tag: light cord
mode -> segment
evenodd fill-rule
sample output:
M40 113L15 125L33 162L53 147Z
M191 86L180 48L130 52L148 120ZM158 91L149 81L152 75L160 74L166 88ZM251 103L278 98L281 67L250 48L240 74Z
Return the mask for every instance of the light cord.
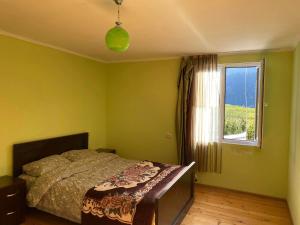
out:
M118 24L121 24L120 17L120 5L118 3L118 16L117 20Z

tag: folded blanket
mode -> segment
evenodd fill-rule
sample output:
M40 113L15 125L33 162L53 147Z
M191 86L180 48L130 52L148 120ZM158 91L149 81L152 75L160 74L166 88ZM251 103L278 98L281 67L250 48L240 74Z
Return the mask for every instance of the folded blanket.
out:
M84 197L82 211L82 224L85 225L101 224L114 225L130 224L137 225L151 225L155 207L155 199L162 189L166 185L178 174L182 167L171 165L152 162L144 161L126 169L117 175L110 178L102 182L89 190Z

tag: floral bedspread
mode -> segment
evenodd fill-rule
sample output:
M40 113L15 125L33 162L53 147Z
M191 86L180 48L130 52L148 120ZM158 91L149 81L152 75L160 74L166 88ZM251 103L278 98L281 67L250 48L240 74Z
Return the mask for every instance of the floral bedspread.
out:
M102 182L89 190L84 197L82 211L82 225L102 224L113 225L126 224L141 225L139 224L151 225L154 212L155 197L163 187L165 185L175 176L181 167L177 166L151 162L147 161L143 161L125 169L125 170L114 176Z

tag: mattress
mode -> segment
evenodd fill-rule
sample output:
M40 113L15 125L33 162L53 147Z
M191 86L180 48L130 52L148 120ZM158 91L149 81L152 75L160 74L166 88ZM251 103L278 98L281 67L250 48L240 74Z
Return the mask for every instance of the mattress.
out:
M116 175L128 167L135 165L139 161L125 159L118 156L118 155L107 153L99 153L98 157L92 157L83 159L53 170L35 179L35 181L30 184L27 196L27 202L30 207L35 207L40 210L44 211L77 223L81 223L81 212L82 202L85 194L89 189L112 176ZM21 178L26 179L24 176Z

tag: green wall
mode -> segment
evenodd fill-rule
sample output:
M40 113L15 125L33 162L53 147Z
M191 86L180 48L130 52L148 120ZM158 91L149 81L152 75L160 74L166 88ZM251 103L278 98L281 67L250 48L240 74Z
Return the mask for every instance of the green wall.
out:
M175 134L175 120L174 115L177 97L177 90L176 86L180 60L171 60L169 61L161 61L134 63L108 64L108 92L107 129L108 145L117 149L119 154L126 157L138 159L146 159L167 162L177 162L176 143L174 138ZM171 136L171 140L167 138L169 132Z
M97 62L48 48L39 46L15 39L3 36L0 36L0 147L0 175L11 174L12 166L12 145L15 143L56 136L86 131L90 132L90 145L93 147L106 145L106 78L104 65Z
M291 143L290 154L289 177L289 183L288 200L291 212L293 219L295 225L300 225L300 191L299 193L300 187L300 103L299 105L300 99L300 90L299 92L300 86L300 42L295 50L294 57L294 63L293 98L292 112L291 129Z
M176 162L176 146L174 122L177 93L176 85L180 60L174 60L156 61L150 62L111 64L107 66L108 70L107 142L110 147L115 147L121 155L132 158L157 160L167 162ZM257 61L266 58L266 87L265 102L269 104L265 109L264 132L264 142L261 150L255 148L232 145L224 145L223 166L223 171L222 175L210 174L197 174L200 183L235 189L250 192L284 198L287 193L288 159L290 123L291 87L293 58L293 52L273 52L268 53L226 56L220 56L220 63L231 62ZM168 138L168 132L172 137Z

